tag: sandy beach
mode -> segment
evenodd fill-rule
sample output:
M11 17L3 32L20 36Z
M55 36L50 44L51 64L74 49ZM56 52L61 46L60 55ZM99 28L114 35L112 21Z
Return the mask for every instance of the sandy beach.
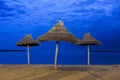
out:
M0 80L120 80L119 78L120 72L120 65L107 65L101 66L103 65L95 66L97 65L88 66L74 65L70 65L62 66L64 65L59 65L57 70L55 70L53 69L53 65L0 65Z

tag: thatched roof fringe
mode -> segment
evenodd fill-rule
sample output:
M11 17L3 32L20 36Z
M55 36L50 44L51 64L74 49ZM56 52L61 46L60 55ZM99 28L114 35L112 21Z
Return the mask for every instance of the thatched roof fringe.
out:
M27 46L27 45L31 46L35 46L39 45L39 43L33 39L31 34L26 34L28 35L24 35L26 36L15 45L20 46Z
M39 42L44 41L50 41L48 40L53 41L64 41L74 43L78 42L79 39L78 39L66 29L62 21L58 21L58 23L53 26L48 32L43 35L39 37L38 36L38 41L41 41Z
M78 42L77 45L97 45L101 44L101 42L97 40L90 35L90 33L86 33L83 38L83 39Z

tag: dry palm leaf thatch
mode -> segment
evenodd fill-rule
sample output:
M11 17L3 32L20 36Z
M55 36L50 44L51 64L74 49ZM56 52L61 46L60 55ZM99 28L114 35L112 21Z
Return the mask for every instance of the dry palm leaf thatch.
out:
M82 46L87 46L88 59L88 65L90 65L90 50L89 45L97 45L101 44L101 42L97 40L90 35L90 33L86 33L83 38L83 39L78 42L77 45Z
M38 46L40 44L32 38L31 34L27 34L26 36L25 34L25 37L15 45L20 46L27 46L27 53L28 59L27 57L28 61L28 64L30 64L30 46Z
M36 46L40 44L32 38L31 34L27 34L26 36L25 34L25 37L15 45L20 46L28 46L26 45L32 46Z
M51 41L49 40L54 41L63 41L68 42L75 43L79 40L77 38L66 29L62 21L58 21L58 23L53 26L48 32L43 35L39 37L38 36L38 41L41 41L39 42L44 41Z
M97 40L90 35L90 33L86 33L83 38L83 39L78 42L77 45L97 45L101 44L101 42Z
M79 41L77 38L66 29L62 21L58 21L58 23L53 26L48 32L43 35L39 37L38 36L38 41L41 41L39 42L44 41L56 41L56 49L54 63L54 69L57 69L57 65L56 67L57 62L58 50L58 43L59 41L63 41L73 43L75 43Z

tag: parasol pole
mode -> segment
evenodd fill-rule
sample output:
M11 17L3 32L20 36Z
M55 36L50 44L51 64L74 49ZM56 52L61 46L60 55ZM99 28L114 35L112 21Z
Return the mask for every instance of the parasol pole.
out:
M90 50L89 45L87 45L87 49L88 55L88 65L90 65Z
M30 64L30 48L28 44L27 46L27 54L28 64Z
M56 41L56 49L55 53L54 66L55 71L57 68L57 62L58 50L58 41Z

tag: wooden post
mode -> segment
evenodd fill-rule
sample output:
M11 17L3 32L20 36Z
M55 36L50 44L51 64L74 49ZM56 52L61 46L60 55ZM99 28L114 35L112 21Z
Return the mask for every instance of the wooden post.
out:
M56 41L56 48L54 61L54 68L56 71L57 67L57 62L58 50L58 41Z
M88 65L90 65L90 54L89 45L87 46L88 58Z
M30 64L30 48L28 44L27 46L27 54L28 64Z

